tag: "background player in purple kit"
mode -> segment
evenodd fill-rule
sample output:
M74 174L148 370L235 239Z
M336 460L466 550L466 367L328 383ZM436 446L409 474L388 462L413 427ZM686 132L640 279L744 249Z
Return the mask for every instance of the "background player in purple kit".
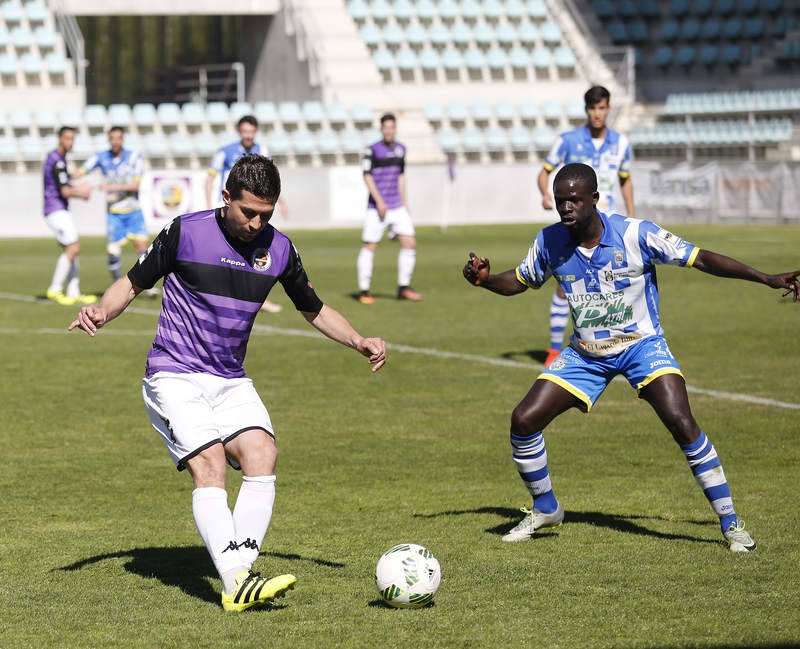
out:
M362 233L363 245L358 256L357 267L359 290L359 301L363 304L374 304L375 300L370 291L375 251L387 227L397 236L401 247L398 256L398 298L419 302L423 297L409 287L416 260L416 246L415 231L408 211L404 170L406 147L395 140L396 120L394 114L383 114L380 121L383 139L367 148L363 158L364 179L369 191L368 206Z
M54 233L57 241L64 249L58 259L50 285L46 293L48 298L62 305L72 305L78 303L90 303L98 301L96 296L81 294L79 284L79 259L80 247L78 234L71 214L68 209L68 198L88 199L92 188L87 184L72 186L67 169L66 155L71 151L74 141L75 129L65 126L59 130L57 148L48 154L43 166L44 200L44 217L47 224ZM66 283L66 295L63 289Z
M223 582L222 603L224 610L237 611L270 600L295 586L292 574L266 579L251 571L270 522L275 494L275 468L277 453L270 417L243 368L247 344L259 307L278 281L307 321L328 337L366 356L376 372L386 361L385 342L379 338L363 338L339 312L321 302L310 283L297 251L287 236L269 225L280 191L280 176L273 162L262 155L242 156L232 169L223 192L224 207L180 216L167 225L130 271L108 289L97 306L84 307L68 329L80 328L93 336L99 328L120 314L140 292L164 277L162 311L143 381L143 397L151 423L161 436L178 470L188 468L194 483L192 500L195 522ZM227 505L226 460L244 475L233 513Z

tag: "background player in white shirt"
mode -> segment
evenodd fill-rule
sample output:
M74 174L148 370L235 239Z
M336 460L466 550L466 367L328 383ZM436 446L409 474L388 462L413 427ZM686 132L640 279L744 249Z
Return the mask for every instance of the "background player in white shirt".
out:
M540 286L552 275L571 298L570 307L576 325L572 342L538 378L511 416L512 459L534 502L519 525L502 538L506 541L528 541L537 529L561 526L565 511L555 497L548 471L543 429L560 414L573 407L588 412L614 376L622 373L643 399L649 403L680 446L695 477L720 520L721 530L732 552L752 552L756 545L735 513L729 488L716 450L693 417L683 376L662 335L658 310L658 289L655 277L655 263L691 266L713 275L757 282L793 295L795 303L800 299L800 271L769 275L724 256L698 248L647 221L600 213L595 209L599 197L595 172L585 164L568 164L558 174L554 183L556 208L561 220L541 231L518 268L491 275L489 261L471 253L463 275L471 283L502 295L515 295ZM588 302L592 313L584 312Z
M592 166L598 177L600 198L597 209L610 214L617 211L615 188L618 179L624 201L627 216L634 217L633 185L630 176L630 166L632 158L630 143L625 136L607 127L606 123L610 110L610 92L602 86L593 86L584 95L587 124L561 134L551 149L538 176L538 184L542 197L542 206L548 210L553 209L553 197L548 188L549 174L561 164L581 162ZM558 287L552 298L550 309L550 347L544 363L546 367L557 357L563 346L563 336L569 317L569 309L563 291Z

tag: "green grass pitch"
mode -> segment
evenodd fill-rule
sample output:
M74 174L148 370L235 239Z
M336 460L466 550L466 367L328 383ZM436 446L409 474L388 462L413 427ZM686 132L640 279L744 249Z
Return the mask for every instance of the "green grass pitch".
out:
M0 343L2 347L2 470L0 474L0 648L396 647L789 647L800 643L800 520L796 498L800 462L797 328L800 306L761 285L714 278L693 270L664 267L659 272L665 333L691 387L734 395L690 394L695 415L720 452L738 512L760 546L754 555L734 556L721 542L718 523L669 434L625 382L613 382L590 415L570 411L545 431L554 487L567 512L562 530L519 544L503 544L499 536L517 522L528 498L509 457L509 413L535 379L547 340L548 308L554 285L507 299L467 285L460 272L470 250L489 257L496 272L516 266L540 225L421 228L414 287L426 296L419 305L395 301L397 244L386 240L378 250L373 288L378 302L369 308L354 301L357 231L297 232L293 235L316 289L326 302L345 313L360 331L393 342L386 368L373 376L364 358L329 341L269 329L312 331L278 287L272 297L287 308L280 314L260 314L245 364L274 420L280 452L275 513L256 570L296 573L299 586L273 608L226 615L219 605L219 582L191 518L190 476L176 472L145 414L139 386L160 303L142 296L94 339L63 331L78 309L28 299L44 294L59 250L53 241L0 240ZM399 542L417 542L431 549L442 564L443 581L432 607L406 612L379 605L372 574L380 553ZM800 231L794 227L672 226L688 240L768 271L788 271L800 266ZM103 241L86 238L82 256L82 290L100 292L108 284ZM775 399L795 409L739 400L736 394ZM482 358L438 357L419 350L434 350ZM517 361L521 365L496 366L483 359ZM231 470L231 505L239 477Z

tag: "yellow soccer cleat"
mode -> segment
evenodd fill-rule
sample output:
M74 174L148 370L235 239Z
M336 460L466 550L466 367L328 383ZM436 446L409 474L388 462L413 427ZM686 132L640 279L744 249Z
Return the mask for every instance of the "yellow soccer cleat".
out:
M76 298L72 298L68 297L61 291L53 291L48 288L46 295L48 299L55 302L60 305L65 306L71 306L76 304Z
M261 577L260 573L250 571L241 573L236 577L237 588L229 594L222 593L222 606L225 611L242 611L255 605L266 603L278 597L283 597L287 591L293 589L296 583L295 575L287 574L268 579Z
M98 301L98 297L93 294L81 294L71 299L72 299L74 304L93 304Z

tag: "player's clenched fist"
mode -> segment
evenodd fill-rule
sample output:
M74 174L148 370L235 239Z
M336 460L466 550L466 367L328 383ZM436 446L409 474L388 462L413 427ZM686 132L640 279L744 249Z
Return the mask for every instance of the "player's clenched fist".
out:
M105 323L107 319L105 311L99 309L94 305L88 305L81 308L77 318L69 325L68 330L71 331L76 328L80 328L87 332L90 336L94 336L98 328L102 327Z
M489 276L490 270L490 263L488 259L477 256L473 251L468 254L470 258L464 267L463 272L465 278L473 285L480 285L485 283Z

